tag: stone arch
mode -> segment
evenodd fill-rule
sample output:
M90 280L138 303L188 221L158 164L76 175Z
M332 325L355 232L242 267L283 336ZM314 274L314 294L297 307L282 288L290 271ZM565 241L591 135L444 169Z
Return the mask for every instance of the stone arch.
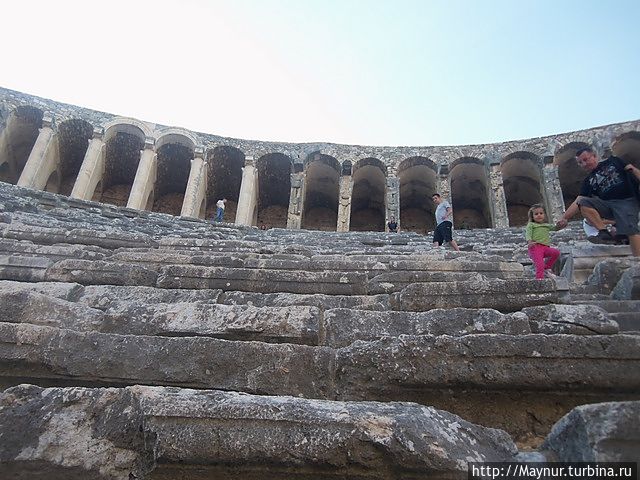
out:
M636 131L629 131L631 132L626 132L616 137L612 143L611 148L613 155L617 156L639 168L640 168L640 132Z
M302 228L327 231L335 231L337 223L340 183L340 164L334 157L322 154L315 154L308 157L304 163L305 178L304 195L304 210L302 216Z
M63 121L58 127L58 133L60 160L60 186L59 193L69 196L71 193L89 144L93 134L93 126L85 120L74 118Z
M433 229L435 223L433 203L430 196L437 191L437 165L427 157L418 156L407 158L398 165L398 173L400 196L400 224L403 231L413 231L426 234L428 230Z
M517 151L507 155L500 161L500 170L502 175L509 222L509 226L524 226L528 221L528 209L534 204L544 202L542 174L542 160L533 153L525 151Z
M262 156L257 160L258 182L258 204L257 221L260 226L264 225L270 228L286 228L287 222L291 188L291 174L293 162L291 158L281 153L271 153Z
M245 161L245 154L237 148L230 146L218 146L207 151L206 158L208 165L208 173L206 207L205 218L211 218L215 216L216 208L215 203L222 198L227 198L224 220L227 222L235 222L237 207L242 179L242 171Z
M155 141L156 149L160 149L164 144L177 144L182 145L193 151L200 143L197 137L187 130L175 127L168 127L156 132L156 139Z
M153 136L153 131L145 123L135 119L127 117L117 117L102 125L104 132L103 140L106 144L112 137L118 133L125 133L133 135L140 135L144 138Z
M366 158L358 161L353 167L353 188L351 200L350 231L385 231L385 189L387 168L381 161L375 158Z
M104 173L99 186L94 193L93 200L118 206L126 206L140 161L140 153L144 146L146 135L149 129L141 122L130 119L116 119L105 126L104 142L105 146Z
M454 226L459 229L486 228L491 227L491 212L488 198L489 186L486 169L483 161L474 157L463 157L454 161L450 166L451 192L451 201L454 214Z
M16 107L9 115L5 127L0 134L0 180L12 184L17 184L17 183L30 155L39 134L39 129L42 127L43 111L37 108L26 105Z
M583 180L588 174L578 166L575 160L575 155L578 150L590 146L589 144L583 141L573 141L559 148L556 152L553 159L553 164L558 167L558 173L565 209L574 201L579 194Z
M55 193L59 193L61 179L58 171L52 172L46 182L44 189L45 191Z
M195 157L196 139L191 135L184 135L182 129L164 129L156 140L157 164L157 170L152 211L179 216L181 212L191 169L191 162Z

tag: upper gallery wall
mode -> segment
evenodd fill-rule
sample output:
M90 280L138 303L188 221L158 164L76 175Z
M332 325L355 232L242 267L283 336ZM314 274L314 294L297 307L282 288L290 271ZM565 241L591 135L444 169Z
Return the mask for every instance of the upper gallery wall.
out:
M575 199L584 174L573 161L576 149L592 144L602 157L612 153L640 166L640 120L537 138L479 145L390 147L309 143L269 142L228 138L95 111L0 88L0 181L111 204L199 218L211 218L218 198L227 198L225 221L261 226L331 230L382 230L392 215L398 219L402 229L425 232L432 228L434 206L429 197L437 191L450 199L456 214L456 228L482 228L526 224L526 211L532 203L544 203L552 217L557 216Z

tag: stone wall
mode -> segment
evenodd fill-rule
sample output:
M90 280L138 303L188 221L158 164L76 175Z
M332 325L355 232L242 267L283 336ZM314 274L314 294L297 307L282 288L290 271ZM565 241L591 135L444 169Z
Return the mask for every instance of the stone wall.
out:
M333 213L337 216L337 229L380 230L391 215L399 218L402 229L402 209L412 210L406 227L423 232L432 222L419 222L420 217L432 218L434 208L429 196L436 190L450 197L462 228L517 226L526 222L523 213L533 203L544 203L551 218L557 218L574 198L583 175L574 165L573 156L577 148L591 143L602 156L612 152L640 166L640 120L543 137L490 144L450 146L410 146L384 147L319 143L268 142L229 138L112 115L0 88L0 172L9 183L68 194L75 198L92 199L116 184L131 192L128 200L112 193L101 201L135 208L162 211L202 218L220 196L236 203L241 223L255 225L261 221L297 229L305 224L325 229L327 215ZM358 208L351 203L352 196L338 192L373 192L381 197L371 205ZM181 205L160 209L168 193L185 196ZM240 170L251 161L257 172L248 176ZM285 219L272 211L275 204L285 208ZM317 198L328 193L341 199L330 198L318 203ZM329 206L333 212L324 212L314 206ZM12 115L26 124L22 127L11 120ZM26 108L36 117L25 120ZM283 180L290 170L292 178L287 184ZM343 187L343 179L352 184L350 189ZM316 202L305 210L304 201ZM329 189L321 186L328 181L334 185ZM2 168L15 170L4 175ZM243 182L246 194L240 199ZM384 218L377 218L378 209Z

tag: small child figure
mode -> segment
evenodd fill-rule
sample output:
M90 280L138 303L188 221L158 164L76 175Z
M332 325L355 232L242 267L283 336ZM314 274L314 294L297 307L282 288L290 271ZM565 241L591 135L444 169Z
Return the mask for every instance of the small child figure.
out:
M546 218L544 208L541 204L535 204L528 210L528 215L529 221L526 227L525 237L528 242L528 253L535 266L536 272L536 279L551 278L556 278L551 269L560 256L560 250L550 247L550 231L555 231L559 229L556 225L545 223Z

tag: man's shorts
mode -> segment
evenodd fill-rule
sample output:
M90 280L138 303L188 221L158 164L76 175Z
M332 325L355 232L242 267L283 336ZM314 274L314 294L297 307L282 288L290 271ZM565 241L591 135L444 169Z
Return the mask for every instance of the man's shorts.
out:
M634 235L640 232L638 225L640 210L640 205L634 197L623 199L603 200L597 197L582 197L577 200L578 205L592 208L598 211L598 212L603 219L614 220L617 234L622 235Z
M452 222L448 221L444 221L438 224L434 232L433 243L438 243L440 246L444 243L452 241Z

